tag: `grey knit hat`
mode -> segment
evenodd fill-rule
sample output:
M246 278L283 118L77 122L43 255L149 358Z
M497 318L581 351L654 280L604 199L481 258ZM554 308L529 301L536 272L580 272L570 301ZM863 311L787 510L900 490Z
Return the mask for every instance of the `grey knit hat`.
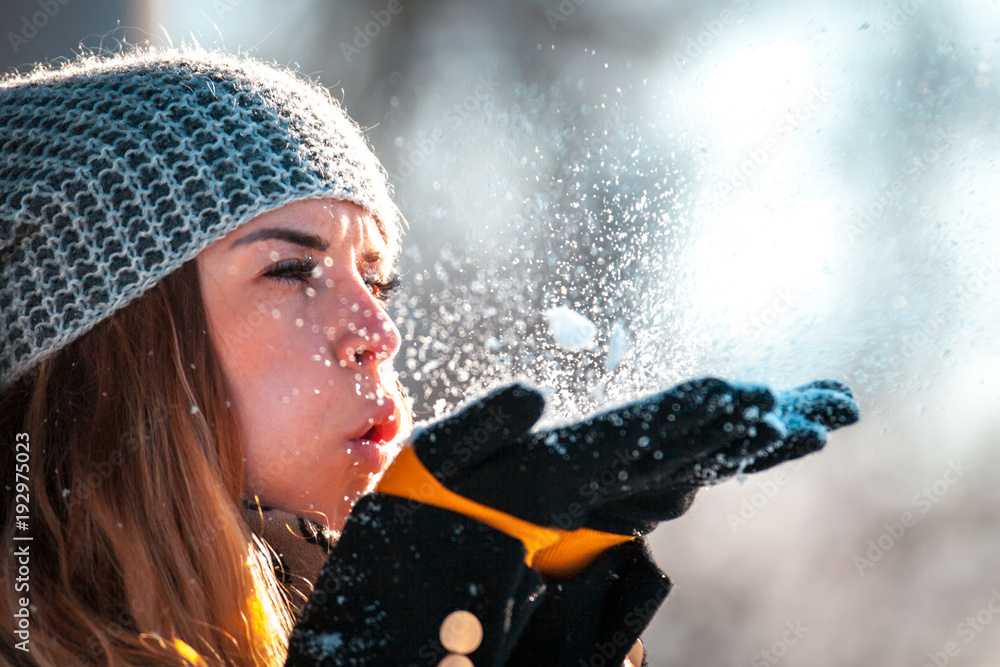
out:
M286 71L250 58L186 47L178 50L147 49L111 56L82 58L57 69L44 68L0 82L0 393L32 367L153 287L158 281L235 228L261 214L297 200L326 197L356 202L377 217L393 253L398 253L401 217L391 200L385 174L359 130L326 91Z

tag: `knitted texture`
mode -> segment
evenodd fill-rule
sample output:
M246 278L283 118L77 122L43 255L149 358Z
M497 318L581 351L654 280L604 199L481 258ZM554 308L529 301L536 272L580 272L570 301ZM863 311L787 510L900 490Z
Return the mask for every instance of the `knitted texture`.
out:
M377 218L393 254L398 251L401 217L391 200L385 174L359 130L325 90L286 71L247 57L188 48L167 50L149 49L107 57L84 57L57 69L41 68L29 74L5 78L0 87L0 391L44 359L138 297L201 250L258 215L297 200L325 197L355 202Z

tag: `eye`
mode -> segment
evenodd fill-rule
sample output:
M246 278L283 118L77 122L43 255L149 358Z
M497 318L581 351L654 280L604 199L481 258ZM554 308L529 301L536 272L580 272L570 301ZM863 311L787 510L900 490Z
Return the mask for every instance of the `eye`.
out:
M402 287L402 280L399 274L394 273L386 280L380 280L377 275L369 275L365 277L365 282L375 297L384 303L388 303L399 289Z
M317 265L316 261L309 257L304 259L294 258L283 260L268 268L263 274L264 277L280 282L288 284L308 284L309 280L313 277L313 273Z

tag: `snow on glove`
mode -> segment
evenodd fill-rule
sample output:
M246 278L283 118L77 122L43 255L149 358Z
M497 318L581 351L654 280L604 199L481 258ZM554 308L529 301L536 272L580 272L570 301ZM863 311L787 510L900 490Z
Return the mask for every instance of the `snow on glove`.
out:
M602 544L606 548L614 543L610 538L628 528L637 534L649 533L659 522L681 515L689 506L698 487L719 482L742 472L749 473L762 471L780 463L806 455L823 447L829 431L854 423L859 419L860 412L848 386L833 380L819 380L797 388L777 393L772 409L763 414L760 424L746 426L746 438L736 438L730 446L701 457L689 466L682 466L673 471L667 483L655 472L652 485L640 475L632 475L632 484L624 483L589 514L583 528L563 533L556 544L542 550L534 559L534 567L545 575L564 578L576 575L599 555ZM740 387L744 395L767 391L764 387ZM750 408L744 416L750 418L754 409Z
M754 460L745 466L744 471L750 473L765 470L779 463L797 458L820 449L825 445L828 432L854 423L860 418L860 411L851 391L846 385L834 380L818 380L796 388L777 393L774 414L785 430L785 436L773 447L757 453Z
M475 517L522 540L527 548L526 561L533 565L537 552L564 541L554 569L563 574L578 570L605 549L651 529L655 522L677 517L685 511L697 486L688 479L691 469L714 452L747 449L746 440L761 437L772 443L780 433L763 418L774 406L774 395L764 387L731 385L709 377L687 383L567 427L532 433L528 431L541 414L545 402L537 391L521 385L508 386L482 398L450 418L415 433L411 447L404 450L384 476L378 491L443 506ZM601 509L636 496L655 497L655 503L637 503L643 515L633 522L619 512L608 513L594 526L587 520L592 513L599 518Z
M641 478L634 481L629 493L620 488L608 490L608 495L588 517L585 527L615 534L626 527L640 534L648 533L658 522L672 518L665 512L685 488L695 492L699 487L715 484L738 474L759 472L818 450L825 445L829 431L855 423L859 419L860 411L848 386L834 380L818 380L799 387L774 394L774 404L747 433L747 437L734 440L729 446L712 452L674 470L669 482L660 484ZM743 387L743 391L767 391L762 386Z

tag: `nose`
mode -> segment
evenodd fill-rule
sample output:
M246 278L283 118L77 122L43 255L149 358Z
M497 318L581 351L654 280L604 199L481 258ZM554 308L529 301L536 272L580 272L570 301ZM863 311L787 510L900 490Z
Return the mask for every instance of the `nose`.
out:
M397 328L377 300L365 289L366 299L359 295L355 303L345 305L341 310L341 316L336 324L338 332L334 348L336 359L343 366L361 365L367 363L378 365L385 361L393 358L400 348L400 334Z

